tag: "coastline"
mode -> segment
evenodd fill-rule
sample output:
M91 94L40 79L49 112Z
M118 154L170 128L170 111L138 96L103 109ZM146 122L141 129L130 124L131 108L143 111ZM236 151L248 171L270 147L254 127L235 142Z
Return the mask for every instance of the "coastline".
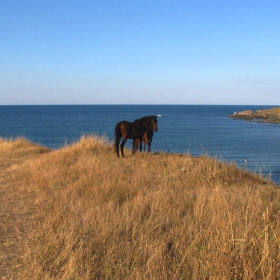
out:
M265 123L280 124L280 107L274 107L276 108L258 110L254 111L250 110L247 110L236 112L229 116L229 118L233 118L238 119L253 121Z

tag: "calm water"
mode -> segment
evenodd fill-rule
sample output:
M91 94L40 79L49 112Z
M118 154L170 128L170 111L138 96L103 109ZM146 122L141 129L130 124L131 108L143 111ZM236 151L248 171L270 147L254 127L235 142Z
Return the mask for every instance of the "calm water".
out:
M0 106L0 136L5 138L23 136L32 141L53 149L59 148L78 140L83 135L96 134L100 136L106 135L111 142L114 137L114 127L117 122L125 119L130 121L146 115L161 114L158 120L159 131L155 133L152 144L152 152L188 153L192 155L208 155L229 162L234 161L240 168L244 168L257 173L261 172L266 176L270 173L274 182L280 185L280 125L251 122L226 118L235 111L250 109L254 110L268 108L272 106L211 106L189 105L66 105L57 106ZM131 147L131 141L127 142L126 147Z

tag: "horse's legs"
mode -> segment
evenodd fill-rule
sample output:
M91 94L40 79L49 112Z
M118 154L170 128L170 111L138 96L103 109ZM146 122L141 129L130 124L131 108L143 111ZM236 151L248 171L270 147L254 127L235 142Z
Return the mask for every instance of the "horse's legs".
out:
M117 148L116 146L116 149L117 157L120 157L119 150L119 144Z
M123 139L120 146L121 146L121 151L122 157L124 157L124 153L123 149L126 142L127 138L123 138Z
M117 155L117 157L121 156L119 154L119 146L121 138L122 137L118 136L115 132L115 141L114 146L115 152Z
M132 154L135 154L138 147L138 139L133 139L133 145L132 150Z
M138 147L139 139L133 139L133 145L132 154L135 154L137 151Z
M117 155L117 157L120 157L119 150L120 139L117 139L115 142L114 147L115 145L115 151Z
M135 144L136 146L136 141L137 140L133 139L132 152L132 154L134 154Z
M148 141L148 153L150 153L151 141L152 140Z

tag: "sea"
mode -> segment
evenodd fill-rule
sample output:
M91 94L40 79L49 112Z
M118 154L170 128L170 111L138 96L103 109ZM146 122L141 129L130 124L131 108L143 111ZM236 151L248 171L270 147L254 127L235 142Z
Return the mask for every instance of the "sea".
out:
M194 156L208 156L230 164L235 164L240 168L262 176L280 185L280 125L233 119L227 117L235 112L246 110L254 110L271 108L275 106L221 105L28 105L6 106L2 105L0 109L0 138L11 138L24 137L31 141L55 150L78 141L84 135L105 136L113 144L114 136L114 129L117 122L124 120L132 121L138 118L149 115L158 115L158 131L154 135L151 148L152 153L162 152L169 153L188 154ZM128 140L125 147L132 148L132 141Z

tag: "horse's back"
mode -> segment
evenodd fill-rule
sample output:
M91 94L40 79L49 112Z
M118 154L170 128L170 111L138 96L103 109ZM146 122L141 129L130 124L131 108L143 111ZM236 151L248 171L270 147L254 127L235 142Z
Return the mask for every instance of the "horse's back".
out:
M115 133L116 131L116 130L120 130L122 126L123 127L128 127L130 123L131 122L125 121L127 120L123 120L119 122L118 122L115 127Z
M142 128L137 124L135 124L131 122L124 120L122 121L121 121L116 124L115 133L115 134L120 133L123 138L130 138L132 139L137 138L137 137L139 133L138 131Z

